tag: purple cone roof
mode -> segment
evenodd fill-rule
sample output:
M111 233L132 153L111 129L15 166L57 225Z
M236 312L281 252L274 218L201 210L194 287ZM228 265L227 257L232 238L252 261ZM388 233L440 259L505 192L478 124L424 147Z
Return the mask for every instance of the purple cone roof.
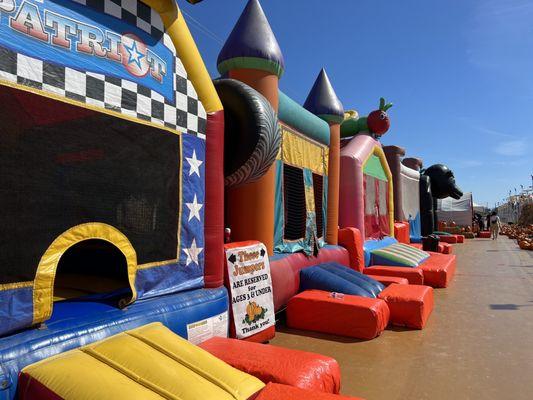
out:
M344 118L344 109L334 90L324 69L322 69L319 74L304 104L304 108L316 115L324 119L328 122L335 123L341 123Z
M261 6L258 0L249 0L239 19L231 32L218 57L217 63L220 74L224 74L230 70L238 68L247 68L265 70L274 73L279 76L283 73L284 67L284 60L278 43Z

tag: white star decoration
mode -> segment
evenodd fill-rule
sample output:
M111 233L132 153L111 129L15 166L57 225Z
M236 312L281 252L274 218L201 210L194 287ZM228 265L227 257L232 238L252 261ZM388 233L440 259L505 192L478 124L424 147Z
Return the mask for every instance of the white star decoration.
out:
M200 171L199 167L203 164L203 161L197 159L195 150L193 150L193 154L192 157L186 157L186 159L190 166L189 175L190 176L194 173L196 173L199 178L200 176Z
M191 245L192 246L188 248L184 248L183 250L187 256L186 264L187 266L193 262L198 265L199 265L198 261L198 257L199 255L203 250L203 248L197 247L195 238L194 240L193 238Z
M189 212L189 216L188 221L190 221L194 218L197 218L199 222L200 220L201 222L200 211L204 205L200 203L198 203L196 194L195 193L194 198L192 203L186 203L187 208L188 206Z

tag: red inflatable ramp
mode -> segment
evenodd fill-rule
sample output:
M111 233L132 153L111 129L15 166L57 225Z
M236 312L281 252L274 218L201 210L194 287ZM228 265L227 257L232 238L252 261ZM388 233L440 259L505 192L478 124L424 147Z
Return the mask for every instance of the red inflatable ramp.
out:
M330 292L315 290L307 290L293 297L289 302L287 308L287 325L292 328L315 331L361 339L372 339L380 335L387 325L389 320L389 309L384 300L350 295L346 295L339 297L333 297Z
M392 284L383 290L377 297L387 302L390 310L390 322L394 325L404 326L416 329L422 329L425 325L433 309L434 305L433 288L423 285L404 285Z
M404 278L408 280L409 284L424 284L424 274L420 268L405 267L387 266L382 266L377 265L373 266L367 267L362 271L367 275L390 276Z
M258 394L255 400L365 400L358 397L353 397L310 391L311 390L302 389L280 384L270 383Z
M394 284L405 284L405 285L409 284L409 281L405 278L390 276L386 276L372 275L372 278L383 284L383 285L388 287L389 285Z
M491 238L491 234L490 231L480 231L478 234L478 238Z
M424 276L424 284L436 288L444 288L448 286L454 276L456 268L456 256L452 254L444 254L429 252L430 256L427 260L422 263L419 267L423 272Z
M265 383L274 382L310 390L331 393L339 393L340 387L340 367L335 359L318 354L269 345L224 338L216 337L200 344L200 347L230 365L259 379Z

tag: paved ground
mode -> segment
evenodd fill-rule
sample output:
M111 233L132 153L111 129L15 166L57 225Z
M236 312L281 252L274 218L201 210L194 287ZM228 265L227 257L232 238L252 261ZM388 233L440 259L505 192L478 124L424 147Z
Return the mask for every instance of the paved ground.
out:
M489 239L477 239L456 245L454 250L458 257L458 266L455 280L449 288L436 290L436 307L424 331L387 330L378 338L367 342L285 329L278 333L272 344L330 355L339 361L342 371L342 394L364 397L368 400L425 399L437 400L490 399L533 400L533 252L520 250L515 242L504 237L495 242Z

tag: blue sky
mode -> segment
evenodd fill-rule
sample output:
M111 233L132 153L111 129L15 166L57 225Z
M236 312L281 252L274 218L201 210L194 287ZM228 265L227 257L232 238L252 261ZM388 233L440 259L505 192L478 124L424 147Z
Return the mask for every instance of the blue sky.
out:
M383 144L395 144L406 148L407 155L421 157L426 166L439 162L450 165L463 191L473 191L475 202L492 206L521 185L530 185L533 172L533 3L529 0L404 0L400 1L344 0L261 0L262 4L285 57L286 69L280 83L281 89L302 104L320 68L325 67L345 109L355 109L364 115L377 108L381 95L395 104L390 112L392 128L382 139ZM194 6L179 2L212 77L217 76L216 59L219 51L245 5L245 0L206 0Z

